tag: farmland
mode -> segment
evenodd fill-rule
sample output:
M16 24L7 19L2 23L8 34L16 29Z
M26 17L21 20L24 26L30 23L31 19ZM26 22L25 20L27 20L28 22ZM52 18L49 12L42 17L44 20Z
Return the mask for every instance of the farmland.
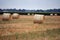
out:
M34 18L33 20L33 16L29 15L31 16L24 15L20 15L19 19L14 19L7 21L2 21L2 18L0 14L0 40L60 40L60 16L45 16L45 18L44 23L40 24L36 24L38 23L34 24L33 22Z

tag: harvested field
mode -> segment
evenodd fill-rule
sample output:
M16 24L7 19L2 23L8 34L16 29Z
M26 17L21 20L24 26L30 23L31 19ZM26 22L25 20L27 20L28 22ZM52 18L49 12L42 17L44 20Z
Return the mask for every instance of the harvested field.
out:
M38 23L34 24L33 21L33 16L20 15L19 19L14 19L7 21L3 21L0 19L0 40L60 40L60 31L59 33L60 29L60 16L45 16L45 20L44 23L40 24L36 24ZM1 19L3 17L0 16Z

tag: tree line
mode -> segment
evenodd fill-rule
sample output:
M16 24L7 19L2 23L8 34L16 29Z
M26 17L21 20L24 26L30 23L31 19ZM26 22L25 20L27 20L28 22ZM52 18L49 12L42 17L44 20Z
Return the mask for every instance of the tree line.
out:
M60 9L53 9L41 10L43 9L32 10L20 9L16 10L18 9L0 9L0 12L60 12Z

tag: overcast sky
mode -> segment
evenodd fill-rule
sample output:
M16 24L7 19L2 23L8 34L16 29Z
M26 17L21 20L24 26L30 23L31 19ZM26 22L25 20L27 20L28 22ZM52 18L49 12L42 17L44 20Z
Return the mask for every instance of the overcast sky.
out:
M51 9L56 8L60 8L60 0L0 0L0 8L4 9L3 8L5 9L10 8L23 9Z

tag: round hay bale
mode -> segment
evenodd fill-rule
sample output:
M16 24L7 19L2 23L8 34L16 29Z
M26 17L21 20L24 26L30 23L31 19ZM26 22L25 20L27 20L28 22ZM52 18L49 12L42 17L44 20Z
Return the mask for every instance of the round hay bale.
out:
M35 14L34 17L34 23L40 23L38 24L42 23L43 23L43 22L45 18L45 17L46 16L42 15Z
M53 14L56 16L57 16L57 14Z
M53 14L50 14L50 16L53 16Z
M13 19L18 19L19 18L19 14L18 13L14 13L12 16Z
M33 13L32 15L34 15Z
M27 14L30 15L30 13Z
M9 13L3 13L2 18L2 20L11 20L11 14Z

